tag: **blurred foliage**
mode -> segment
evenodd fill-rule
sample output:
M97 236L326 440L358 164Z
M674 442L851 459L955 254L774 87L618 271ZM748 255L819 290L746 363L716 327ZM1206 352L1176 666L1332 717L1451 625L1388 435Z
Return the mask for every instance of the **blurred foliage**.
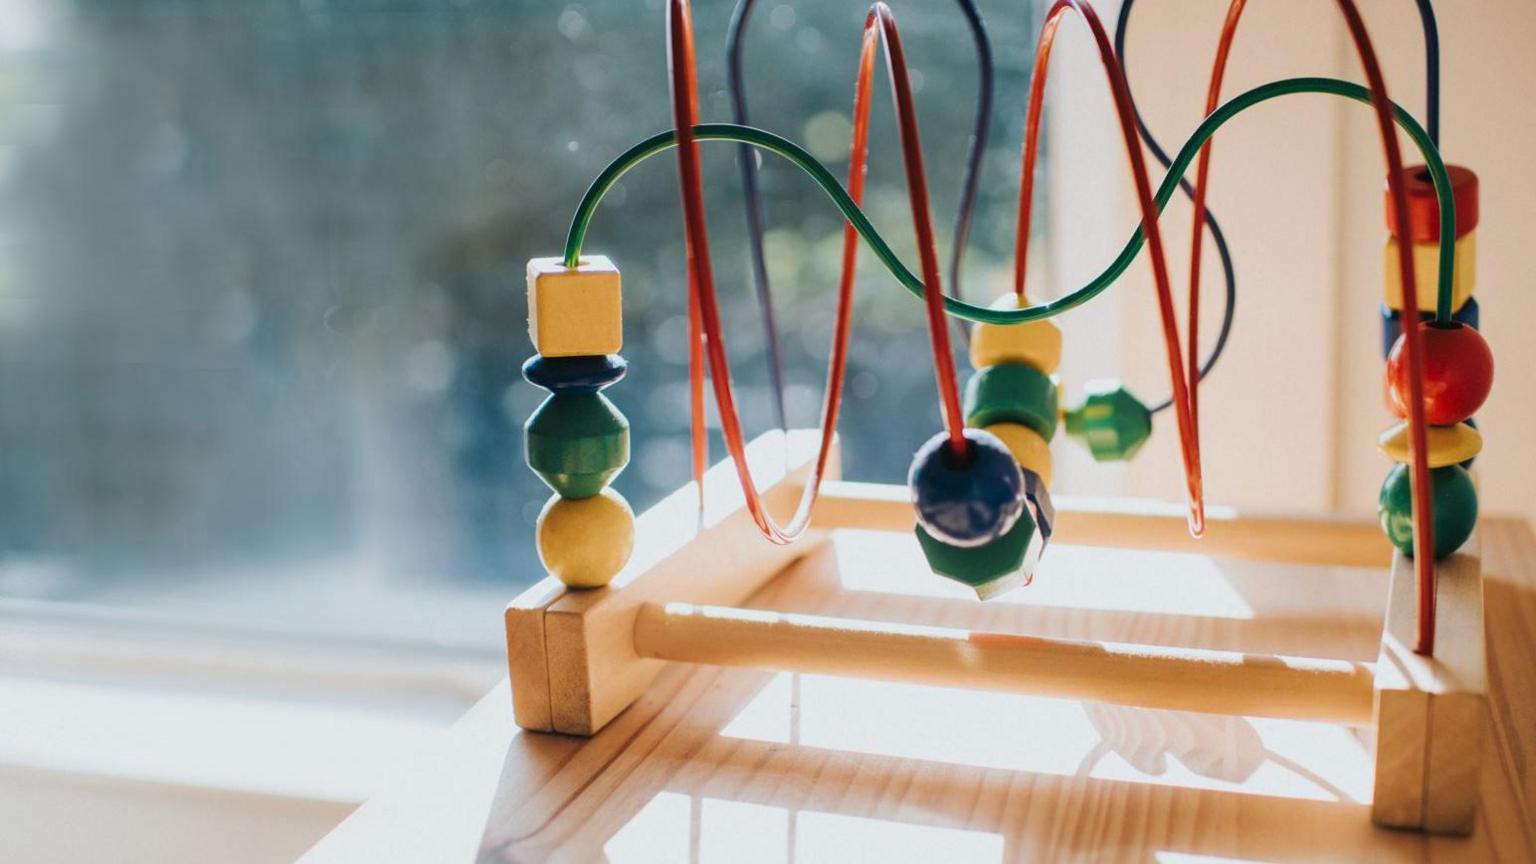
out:
M54 561L76 576L49 590L62 597L87 596L100 580L203 579L332 560L431 579L527 583L538 573L530 526L547 492L522 463L520 427L541 396L517 374L528 352L522 267L527 257L559 254L569 216L587 181L631 142L668 126L660 0L552 4L527 0L15 0L0 66L0 334L0 538L7 561ZM608 254L624 269L630 378L609 392L634 424L634 461L616 485L640 509L687 479L684 255L671 156L642 165L616 188L594 223L588 250ZM900 482L913 449L939 427L921 308L865 256L843 424L847 476ZM758 8L746 50L754 123L802 141L841 171L864 3L767 3ZM786 336L792 422L812 426L820 407L840 240L837 214L809 182L771 156L764 162L771 268ZM977 83L968 30L949 0L896 3L916 83L942 250L946 253ZM969 297L997 293L1010 243L1028 57L1040 11L1031 4L985 4L998 58L998 102L965 284ZM733 146L706 144L708 203L737 387L751 433L770 427L762 344L748 270ZM869 210L905 258L916 261L888 91L878 84ZM722 65L727 3L696 4L705 119L730 119Z

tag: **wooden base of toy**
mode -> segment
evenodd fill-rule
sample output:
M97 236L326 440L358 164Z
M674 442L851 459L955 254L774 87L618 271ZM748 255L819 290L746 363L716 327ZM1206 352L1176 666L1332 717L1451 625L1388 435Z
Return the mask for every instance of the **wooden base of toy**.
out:
M827 481L809 535L786 547L763 541L744 507L733 464L712 467L705 479L705 511L699 511L697 487L687 485L639 518L634 559L608 588L575 592L548 578L514 600L505 613L515 719L525 729L592 736L642 694L666 661L866 677L956 687L1010 691L1158 708L1323 721L1375 728L1377 741L1373 818L1381 825L1455 834L1470 832L1474 817L1487 686L1481 578L1476 539L1438 567L1438 652L1432 659L1411 653L1416 611L1412 562L1394 554L1374 524L1362 521L1246 517L1212 511L1204 541L1189 539L1181 507L1118 508L1060 499L1053 544L1175 551L1302 564L1391 567L1390 597L1378 663L1048 638L745 609L739 605L837 529L912 532L913 517L905 488ZM792 511L814 454L815 434L767 434L748 447L752 473L775 514Z

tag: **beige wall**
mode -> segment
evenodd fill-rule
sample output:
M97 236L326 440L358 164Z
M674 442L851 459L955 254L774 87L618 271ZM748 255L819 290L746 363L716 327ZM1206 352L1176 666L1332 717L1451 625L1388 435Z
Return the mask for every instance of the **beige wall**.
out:
M1209 496L1217 502L1257 508L1370 512L1387 463L1374 449L1375 436L1392 421L1382 406L1378 313L1381 294L1382 158L1369 108L1323 96L1290 96L1234 120L1217 138L1211 200L1232 242L1239 278L1239 312L1226 357L1202 392L1202 441ZM1460 0L1437 3L1442 36L1443 144L1447 158L1477 170L1483 184L1477 294L1499 372L1493 396L1479 416L1488 444L1480 463L1484 510L1536 515L1536 456L1520 445L1536 423L1536 341L1519 333L1519 322L1536 322L1536 297L1521 266L1520 249L1536 231L1536 101L1528 93L1536 81L1536 2ZM1059 53L1053 119L1056 190L1070 187L1085 165L1100 165L1117 183L1056 193L1053 282L1058 288L1079 284L1111 258L1137 216L1123 157L1087 44L1074 31ZM1227 4L1216 0L1146 0L1133 19L1128 51L1138 103L1167 146L1176 147L1199 120L1214 42ZM1333 0L1252 0L1239 31L1224 93L1228 96L1273 78L1320 74L1361 79ZM1074 399L1082 377L1117 373L1149 400L1167 392L1167 374L1147 264L1143 259L1113 293L1120 301L1068 320L1068 395ZM1173 417L1164 415L1144 457L1124 469L1091 466L1071 443L1058 445L1062 489L1178 498L1182 492ZM1411 0L1362 0L1395 99L1420 114L1423 104L1422 41ZM1179 201L1165 223L1177 295L1186 289L1189 209ZM1212 337L1219 313L1219 269L1207 253L1202 330Z

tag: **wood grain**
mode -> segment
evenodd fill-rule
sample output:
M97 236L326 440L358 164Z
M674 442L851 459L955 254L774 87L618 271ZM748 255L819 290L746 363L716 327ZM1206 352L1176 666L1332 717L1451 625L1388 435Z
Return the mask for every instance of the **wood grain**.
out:
M1373 520L1342 517L1294 516L1240 513L1221 507L1208 507L1206 536L1198 540L1190 536L1183 505L1144 500L1076 498L1065 496L1054 499L1057 515L1053 544L1195 553L1262 561L1362 567L1390 565L1392 549ZM914 519L908 494L903 487L853 482L827 483L817 510L817 523L825 527L903 532L912 530Z
M871 860L938 860L1204 862L1199 856L1266 862L1359 861L1536 861L1531 833L1536 795L1536 540L1524 523L1486 518L1479 531L1486 579L1491 711L1475 829L1464 840L1381 829L1371 824L1371 740L1339 727L1194 714L739 669L669 666L632 707L591 740L518 732L504 685L489 696L432 752L411 763L388 790L366 804L304 859L313 862L623 860L843 860L835 853L863 849ZM1056 636L1375 660L1387 587L1383 571L1284 567L1201 557L1072 550L1045 563L1033 586L1004 601L978 605L905 560L901 547L878 557L879 542L854 532L808 556L752 600L753 607ZM1323 624L1298 628L1297 609L1309 605Z
M1370 664L1339 660L1059 638L722 607L648 603L642 606L633 631L636 652L663 660L1019 693L1155 708L1319 721L1364 726L1371 724L1373 670Z
M1377 763L1373 817L1381 825L1457 834L1467 834L1474 826L1488 684L1485 648L1483 584L1478 539L1475 535L1458 553L1436 564L1438 634L1433 658L1413 653L1417 621L1417 587L1412 559L1399 555L1394 558L1376 686Z

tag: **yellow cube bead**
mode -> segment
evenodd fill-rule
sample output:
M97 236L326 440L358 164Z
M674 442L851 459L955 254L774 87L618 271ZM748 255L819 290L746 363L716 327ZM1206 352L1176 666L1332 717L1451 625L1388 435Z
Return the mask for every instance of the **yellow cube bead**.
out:
M1482 437L1476 429L1463 422L1448 426L1431 426L1427 427L1428 467L1437 468L1463 463L1477 456L1482 448ZM1378 450L1395 462L1407 464L1410 460L1409 424L1405 421L1395 425L1383 433L1378 440Z
M566 268L561 258L535 258L528 261L527 274L529 334L536 351L545 357L559 357L614 354L620 351L623 342L620 272L605 256L593 255L582 258L577 268Z
M546 503L537 520L537 544L539 556L547 571L571 588L597 588L607 585L625 566L633 550L635 535L635 517L626 500L612 489L605 489L595 496L579 499L567 499L556 495Z
M1039 476L1047 487L1051 484L1052 468L1052 457L1047 441L1030 427L1016 423L996 423L983 428L1001 440L1022 468L1032 471Z
M972 330L969 354L973 368L979 370L986 367L1006 363L1019 363L1032 366L1047 374L1054 373L1060 365L1062 353L1062 335L1058 327L1050 320L1046 319L1013 325L979 324ZM1015 309L1031 305L1010 290L990 304L993 309Z
M1439 243L1414 243L1412 248L1419 310L1432 313L1436 311L1438 290ZM1455 240L1455 254L1452 311L1458 311L1475 292L1476 254L1476 231L1472 231ZM1390 237L1384 247L1384 292L1386 305L1393 310L1402 310L1400 272L1396 237Z

